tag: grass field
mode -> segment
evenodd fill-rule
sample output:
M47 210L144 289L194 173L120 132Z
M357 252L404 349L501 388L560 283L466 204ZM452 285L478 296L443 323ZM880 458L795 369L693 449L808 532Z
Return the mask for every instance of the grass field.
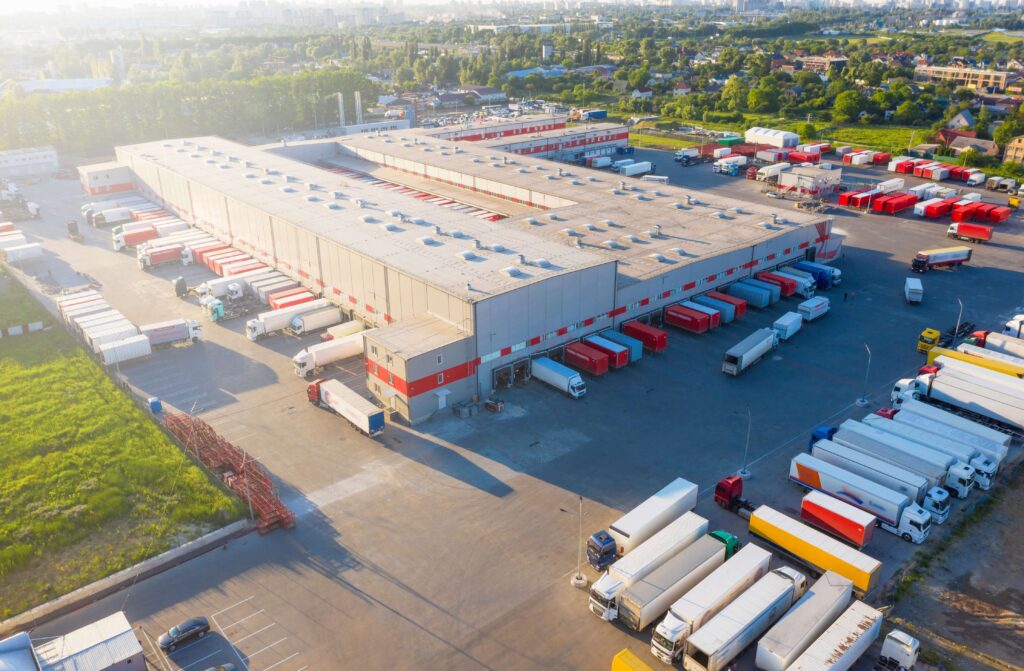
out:
M669 150L673 151L678 149L699 146L701 143L671 137L667 137L645 133L630 132L629 137L630 146L645 148Z
M1018 32L1011 33L999 32L990 32L983 35L982 39L987 42L996 43L1003 43L1014 44L1024 40L1024 33Z
M883 151L894 151L898 152L907 148L913 134L915 144L924 141L927 133L925 129L900 126L867 126L851 125L838 127L821 133L822 137L830 140L835 143L848 144L857 148L868 148Z
M0 619L10 616L124 568L240 517L242 507L188 460L160 429L110 380L63 329L57 326L46 332L0 339L0 508ZM46 312L15 282L0 271L0 315L17 314L22 321L45 319Z

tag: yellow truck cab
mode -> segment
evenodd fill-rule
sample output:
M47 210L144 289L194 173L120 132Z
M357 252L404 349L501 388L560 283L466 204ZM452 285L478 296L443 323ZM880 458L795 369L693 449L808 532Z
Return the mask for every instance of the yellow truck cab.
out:
M938 330L931 328L926 328L920 333L917 345L917 351L920 353L927 353L937 344L941 334Z
M611 671L654 671L651 667L627 648L621 651L613 658L611 666Z

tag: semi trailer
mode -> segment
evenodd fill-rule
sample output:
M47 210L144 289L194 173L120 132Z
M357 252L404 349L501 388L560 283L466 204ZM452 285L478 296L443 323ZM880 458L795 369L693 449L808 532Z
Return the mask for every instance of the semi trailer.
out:
M869 543L878 524L878 520L875 515L847 503L840 499L817 490L811 490L801 499L800 516L802 521L860 550Z
M365 331L338 338L334 338L310 346L302 350L293 357L294 371L298 377L308 377L328 364L343 360L351 357L364 355L364 336L371 331Z
M302 336L327 327L340 323L343 319L340 308L332 306L296 316L292 319L289 326L289 331L296 336Z
M871 646L879 636L883 619L882 613L861 601L854 601L838 619L828 627L790 667L787 671L848 671L853 665Z
M321 298L282 309L259 313L257 317L246 322L246 335L249 340L254 341L282 330L289 326L295 317L331 306L330 300Z
M337 380L318 379L307 385L307 398L310 403L340 415L367 436L373 437L383 432L385 424L384 411L360 395Z
M891 401L898 409L906 398L921 401L965 416L975 421L1016 436L1024 435L1024 401L994 390L990 386L939 374L929 374L897 381L891 394Z
M777 332L770 328L763 328L758 330L727 351L724 356L722 366L722 372L729 375L737 376L755 363L759 361L769 352L777 346L779 336Z
M152 347L173 344L181 342L188 342L195 343L202 339L202 325L196 320L179 319L143 325L139 326L139 332L148 338Z

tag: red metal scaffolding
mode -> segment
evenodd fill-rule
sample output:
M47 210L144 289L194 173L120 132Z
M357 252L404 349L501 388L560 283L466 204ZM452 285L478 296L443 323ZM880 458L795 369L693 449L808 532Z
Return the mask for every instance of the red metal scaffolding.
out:
M295 524L295 516L281 500L266 470L253 458L240 448L226 440L200 418L183 413L166 415L164 424L181 442L187 451L195 456L208 468L222 477L225 482L253 511L257 519L257 529L262 535L277 527L292 528Z

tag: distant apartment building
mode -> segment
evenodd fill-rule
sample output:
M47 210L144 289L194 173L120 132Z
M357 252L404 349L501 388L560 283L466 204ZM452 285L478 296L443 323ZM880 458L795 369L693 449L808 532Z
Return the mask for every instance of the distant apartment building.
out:
M0 151L0 177L11 178L19 178L50 174L60 167L57 152L52 146L44 146Z
M977 89L992 89L1000 91L1004 90L1009 83L1017 80L1019 76L1015 73L958 66L919 66L915 68L914 80L918 82L931 83L952 82L956 86Z
M1019 136L1012 139L1006 146L1003 159L1006 162L1024 163L1024 136Z
M801 69L819 74L826 74L830 68L835 68L836 71L842 71L846 66L849 60L845 57L835 56L804 56L795 60L801 65Z

